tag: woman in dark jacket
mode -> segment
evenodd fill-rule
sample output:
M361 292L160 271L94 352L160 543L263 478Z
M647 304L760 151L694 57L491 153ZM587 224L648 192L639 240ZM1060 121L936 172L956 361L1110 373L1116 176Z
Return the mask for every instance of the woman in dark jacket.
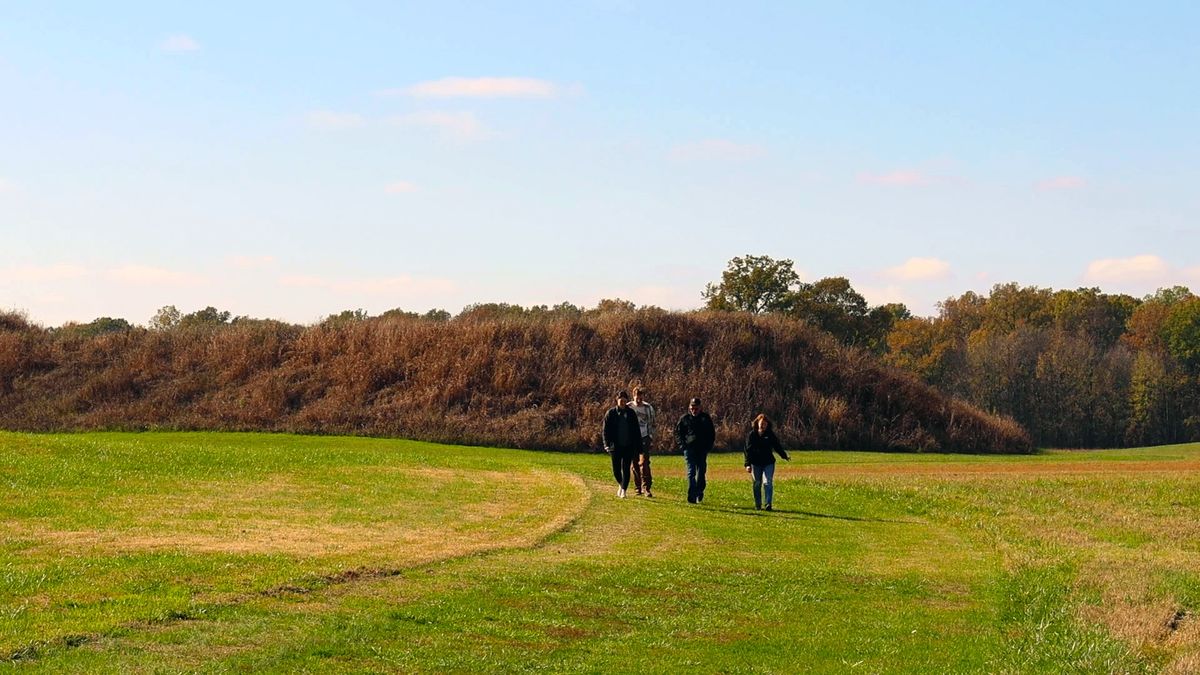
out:
M760 414L753 420L752 429L746 440L744 455L744 461L747 472L753 475L753 492L756 509L763 509L762 491L765 485L765 510L772 511L773 479L775 464L774 454L778 453L784 460L790 460L773 431L771 422L764 414Z

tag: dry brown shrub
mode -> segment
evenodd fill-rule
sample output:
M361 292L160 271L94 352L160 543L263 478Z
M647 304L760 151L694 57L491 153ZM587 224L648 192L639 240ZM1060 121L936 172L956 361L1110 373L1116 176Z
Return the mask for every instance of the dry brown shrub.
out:
M868 353L839 345L828 336L792 319L723 313L690 314L646 311L590 314L568 319L474 317L446 322L390 317L298 327L271 321L240 321L231 325L154 330L137 329L91 337L62 335L20 322L0 332L0 426L14 429L185 428L394 435L441 441L580 451L598 446L599 421L617 389L647 384L663 425L657 451L670 449L664 436L691 396L701 396L718 424L718 444L725 448L739 448L750 420L760 411L772 416L789 447L1025 453L1032 445L1020 426L949 398L910 375L883 366Z

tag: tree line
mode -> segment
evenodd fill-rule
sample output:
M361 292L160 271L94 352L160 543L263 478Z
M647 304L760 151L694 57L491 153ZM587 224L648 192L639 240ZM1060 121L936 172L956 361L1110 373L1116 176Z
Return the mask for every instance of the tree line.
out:
M902 305L869 306L844 278L823 279L813 283L800 283L791 260L757 256L733 258L719 283L710 284L703 294L710 310L780 313L799 318L828 332L842 342L877 354L885 363L914 374L943 391L996 414L1010 416L1027 429L1038 445L1060 447L1136 446L1200 440L1200 299L1184 286L1166 288L1144 298L1102 292L1099 288L1060 290L1008 283L995 285L986 296L970 292L940 302L935 317L915 317Z

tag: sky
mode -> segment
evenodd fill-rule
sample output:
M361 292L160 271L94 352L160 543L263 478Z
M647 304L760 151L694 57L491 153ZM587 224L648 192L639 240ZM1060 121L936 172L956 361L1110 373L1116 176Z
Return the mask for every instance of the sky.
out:
M310 323L346 309L423 311L486 302L593 305L607 297L681 310L696 308L732 257L750 254L792 259L802 280L844 275L873 304L904 301L916 315L934 315L939 300L1009 282L1055 288L1093 287L1141 296L1170 285L1200 286L1200 2L646 2L642 1L235 3L201 3L0 2L0 306L48 326L109 316L144 324L165 304L190 312L210 305L237 315Z

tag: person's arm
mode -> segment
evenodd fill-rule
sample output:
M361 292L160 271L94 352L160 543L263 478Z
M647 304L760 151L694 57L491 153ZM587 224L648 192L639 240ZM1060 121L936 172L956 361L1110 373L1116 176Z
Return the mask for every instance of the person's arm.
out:
M674 433L675 437L676 447L681 450L686 449L685 440L687 431L686 426L686 416L680 418L675 427Z
M744 448L744 465L748 473L751 472L751 460L750 456L752 448L754 434L752 431L747 437Z
M611 408L605 415L602 427L602 440L604 448L606 452L612 452L613 433L612 422L613 414Z
M772 432L771 437L771 441L775 452L780 455L782 459L790 461L790 458L788 454L782 447L777 435Z
M647 402L648 415L647 413L647 436L652 440L654 436L656 421L656 411L653 405Z

